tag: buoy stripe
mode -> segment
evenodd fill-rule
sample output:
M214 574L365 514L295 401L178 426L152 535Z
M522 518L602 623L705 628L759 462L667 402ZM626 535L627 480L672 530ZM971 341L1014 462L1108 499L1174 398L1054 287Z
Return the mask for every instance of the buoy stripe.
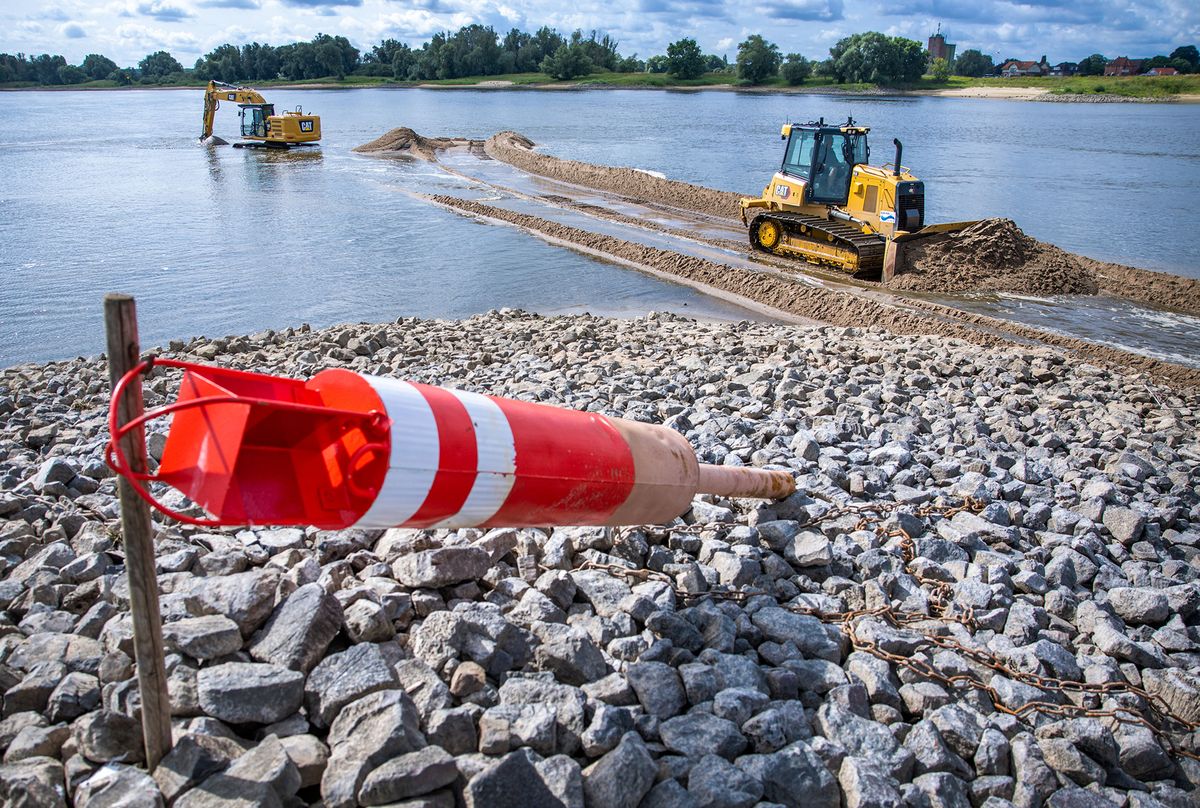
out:
M461 512L476 482L478 457L476 431L468 412L451 390L420 384L413 384L429 405L436 422L440 446L440 453L437 472L423 504L407 523L407 527L420 528L430 527Z
M434 526L440 528L453 528L479 525L491 518L505 502L513 486L516 472L516 452L512 430L504 413L494 400L487 396L459 390L449 390L470 417L476 438L477 474L469 495L458 512Z
M517 460L517 476L508 500L482 527L522 524L601 524L627 500L636 482L634 460L628 444L608 419L599 414L560 409L508 399L495 399L511 427Z
M403 525L415 515L427 498L439 466L440 444L437 422L426 398L410 383L394 379L366 376L367 380L381 400L391 424L388 469L380 490L370 507L352 526L370 528L385 528Z

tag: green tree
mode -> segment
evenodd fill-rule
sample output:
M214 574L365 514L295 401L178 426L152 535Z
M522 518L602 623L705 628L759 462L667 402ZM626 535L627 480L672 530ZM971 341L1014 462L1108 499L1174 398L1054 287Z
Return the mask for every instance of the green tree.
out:
M795 53L787 54L785 61L779 70L789 85L796 86L801 85L813 72L813 63L802 55Z
M1170 60L1181 59L1188 63L1191 69L1189 72L1195 72L1200 66L1200 52L1195 45L1178 46L1170 55Z
M558 80L569 80L590 73L593 66L582 48L569 45L561 45L553 54L545 58L540 67L540 71Z
M154 81L159 81L174 73L180 73L184 70L182 66L168 51L159 51L148 55L139 62L138 67L142 77Z
M1090 55L1079 63L1078 74L1084 76L1103 75L1104 69L1109 60L1099 53Z
M930 65L930 72L931 76L935 81L944 82L950 77L951 73L949 62L945 58L939 57L934 59Z
M80 66L83 71L91 79L95 80L107 78L114 71L118 69L117 64L110 59L100 54L87 54Z
M992 74L995 70L991 55L986 55L976 49L967 49L957 56L954 65L954 70L956 74L969 77L979 77Z
M30 58L30 64L32 77L37 83L45 85L58 85L63 83L59 73L60 69L68 65L65 59L62 55L41 54Z
M706 72L728 72L730 67L727 57L711 54L705 57L706 61Z
M88 74L82 68L67 64L58 68L58 76L61 83L67 85L79 84L89 80Z
M667 72L668 68L668 63L666 55L656 55L647 59L645 68L647 72L654 74L662 74Z
M630 56L622 58L618 63L616 72L623 73L628 73L643 72L646 67L646 63L638 59L636 53Z
M691 38L684 38L668 45L666 54L667 60L667 73L678 79L697 79L705 72L706 62L704 55L695 40Z
M925 53L919 42L901 37L890 37L878 32L865 32L841 39L830 51L834 64L834 75L838 82L862 82L876 84L910 83L919 80L925 68Z
M779 50L775 44L766 42L761 35L754 34L738 45L737 62L738 77L754 86L774 77L778 72L781 60Z

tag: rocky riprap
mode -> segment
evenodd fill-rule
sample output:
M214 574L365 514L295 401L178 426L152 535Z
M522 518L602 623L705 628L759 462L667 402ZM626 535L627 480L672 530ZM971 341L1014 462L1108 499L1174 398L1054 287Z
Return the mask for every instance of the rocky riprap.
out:
M699 323L661 314L629 321L499 311L461 322L413 320L174 343L168 355L302 377L331 364L666 424L686 434L704 462L789 467L803 492L783 502L699 500L677 525L617 531L599 529L324 532L289 528L210 532L159 522L157 547L176 746L151 778L145 773L114 483L101 459L108 388L104 362L88 358L0 372L0 690L0 803L7 805L214 805L627 806L1132 806L1194 806L1200 765L1180 752L1200 752L1200 733L1173 725L1169 742L1145 725L1071 714L1063 705L1154 717L1140 693L1184 721L1200 721L1199 399L1043 349L990 349L933 336L895 336L878 329ZM892 661L852 646L835 621L800 613L883 609L935 615L945 595L944 617L898 628L870 615L853 618L854 635L890 653ZM1037 700L1060 706L1014 718L980 689L917 676L906 662L987 685L1010 711ZM822 519L842 504L900 502L876 531L853 515ZM1029 673L1110 686L1108 692L1038 691ZM978 507L946 517L917 517L920 506L970 499ZM162 372L147 383L148 406L169 401L176 377ZM931 644L926 635L956 641L964 651ZM155 431L148 447L158 457L164 441ZM610 574L606 564L647 574Z

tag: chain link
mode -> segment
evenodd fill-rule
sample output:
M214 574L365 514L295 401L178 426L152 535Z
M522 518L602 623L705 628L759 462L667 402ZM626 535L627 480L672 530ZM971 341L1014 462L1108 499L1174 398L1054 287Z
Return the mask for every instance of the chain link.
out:
M1173 754L1200 761L1200 755L1180 747L1173 736L1195 732L1200 724L1183 718L1158 696L1128 682L1088 683L1015 670L994 652L968 646L958 640L919 626L930 622L957 623L972 631L978 626L971 606L952 611L954 592L950 584L927 577L911 568L917 554L913 537L899 525L888 529L882 525L888 515L905 505L891 501L837 506L798 525L801 530L849 515L860 517L854 530L872 529L882 539L899 539L899 549L907 571L928 591L929 613L899 610L889 606L833 612L795 604L782 604L787 609L838 627L853 648L948 687L951 694L971 688L987 696L996 711L1026 722L1033 713L1060 718L1096 718L1145 727ZM915 631L928 646L955 652L978 665L1044 692L1101 696L1126 693L1137 698L1145 708L1094 709L1070 702L1031 701L1014 709L1007 706L994 688L972 673L947 675L917 655L892 653L859 634L862 622L869 618L881 619L895 628ZM665 584L685 606L707 599L744 603L751 598L771 594L758 588L693 592L678 587L675 578L665 572L586 560L573 567L578 570L596 570L637 582L657 581ZM920 504L908 512L921 519L950 518L961 512L979 513L985 504L968 497L956 505ZM699 534L717 529L721 525L693 525L676 527L646 526L620 528L616 536L632 531Z

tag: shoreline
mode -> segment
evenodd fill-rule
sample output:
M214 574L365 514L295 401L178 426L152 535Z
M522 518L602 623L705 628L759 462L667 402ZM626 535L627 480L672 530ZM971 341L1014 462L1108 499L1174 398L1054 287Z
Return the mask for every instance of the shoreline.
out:
M497 92L541 91L556 92L619 90L691 93L707 91L756 94L813 95L853 98L918 97L1019 101L1049 103L1093 103L1200 104L1200 93L1184 93L1167 96L1126 96L1115 94L1055 93L1044 87L996 87L992 86L906 89L879 87L871 89L845 90L832 85L810 87L742 86L731 84L659 86L621 85L599 82L551 82L532 84L520 84L503 80L485 80L472 84L394 83L355 84L331 84L308 82L277 84L269 83L256 86L274 90L473 90ZM121 92L145 90L162 91L195 91L204 89L204 85L182 86L162 86L84 87L51 85L31 87L1 87L0 92Z

